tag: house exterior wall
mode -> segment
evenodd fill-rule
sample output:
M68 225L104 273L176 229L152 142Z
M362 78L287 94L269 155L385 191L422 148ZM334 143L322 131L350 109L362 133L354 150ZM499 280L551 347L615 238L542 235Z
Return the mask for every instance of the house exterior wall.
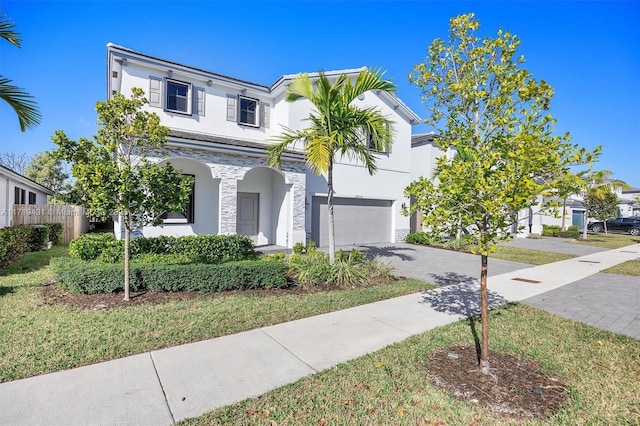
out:
M0 166L0 228L13 226L14 222L13 218L14 214L14 204L37 205L47 205L47 195L53 195L52 191L7 168ZM24 199L23 203L16 203L15 196L15 189L16 187L24 191ZM30 193L35 195L35 200L30 200Z
M260 229L257 244L275 244L291 247L297 242L306 240L310 232L311 198L314 194L327 194L326 179L311 172L305 166L301 146L295 147L285 156L280 171L268 169L266 147L286 128L299 130L307 127L312 105L306 99L290 103L284 100L287 83L296 76L282 76L271 88L166 61L113 45L108 45L108 85L109 97L118 92L128 97L133 87L142 88L151 103L144 108L159 115L162 124L172 129L164 158L155 158L157 162L169 161L185 173L196 174L195 220L193 224L166 224L159 227L145 227L137 231L145 235L187 235L205 233L231 234L236 232L238 192L260 193ZM403 190L411 181L411 127L420 119L396 97L369 92L362 99L353 101L360 106L376 106L393 121L394 141L391 153L379 153L377 162L378 172L371 177L362 165L348 158L338 159L334 171L336 192L342 196L384 199L393 202L392 234L400 241L409 230L409 219L401 215L401 206L409 201L403 197ZM243 125L230 118L233 113L233 102L239 102L239 96L257 100L259 123L255 126ZM167 110L167 81L174 81L189 87L188 110L185 114ZM201 216L211 221L206 224L198 223ZM209 182L205 189L198 183L202 181ZM345 70L356 73L360 70ZM183 134L190 135L187 141Z

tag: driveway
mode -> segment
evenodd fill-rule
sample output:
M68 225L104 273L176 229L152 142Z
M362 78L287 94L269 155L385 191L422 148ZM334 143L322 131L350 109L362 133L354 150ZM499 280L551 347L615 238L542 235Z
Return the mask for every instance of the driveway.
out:
M588 277L524 300L521 302L558 315L617 333L640 339L640 277L605 273L598 273ZM372 255L378 255L384 261L395 267L398 275L417 279L441 286L457 286L456 294L463 288L469 288L480 279L480 256L417 245L403 244L372 244L355 247ZM505 244L511 246L553 252L566 253L581 256L608 250L604 248L592 247L573 243L568 239L547 237L540 239L529 239L519 238ZM531 268L532 265L504 260L489 258L488 269L489 276L500 275L504 273ZM467 302L473 304L471 300L472 295L468 293ZM345 251L354 247L340 247Z

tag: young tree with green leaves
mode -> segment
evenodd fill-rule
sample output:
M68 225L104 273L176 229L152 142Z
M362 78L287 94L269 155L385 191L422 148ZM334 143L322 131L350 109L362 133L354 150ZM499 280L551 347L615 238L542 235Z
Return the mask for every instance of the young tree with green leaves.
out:
M619 201L617 196L612 190L605 190L599 193L586 194L584 201L585 205L592 217L603 220L605 235L608 235L607 220L616 216Z
M309 116L310 126L303 130L293 130L286 127L283 132L268 149L269 165L277 167L281 167L281 159L285 150L299 142L303 144L308 167L319 175L326 173L328 189L327 207L328 211L328 233L330 262L335 262L334 212L333 205L333 170L335 159L347 156L363 163L370 175L377 171L375 152L388 152L392 142L391 123L376 107L359 108L353 103L359 95L372 90L394 93L395 85L389 80L383 79L384 73L378 70L363 69L356 78L355 82L345 74L339 75L333 84L325 73L321 71L313 78L307 74L298 75L287 88L286 102L294 102L301 99L309 100L314 108Z
M59 158L73 163L72 172L77 184L87 197L87 204L91 215L103 220L115 214L121 215L124 226L124 267L124 300L129 300L129 250L131 231L136 225L159 225L162 221L161 215L167 211L184 211L191 192L192 178L184 176L169 163L163 166L150 162L148 156L160 156L170 130L161 124L158 115L141 109L147 102L141 89L133 87L131 99L117 93L112 99L97 103L99 131L92 140L81 138L77 141L71 141L61 130L55 133L53 140L58 147L54 154Z
M627 189L630 187L624 182L611 179L613 172L608 170L593 171L591 167L589 169L578 173L577 175L581 180L581 193L585 202L585 208L583 234L582 238L586 240L588 238L587 223L590 216L590 207L587 200L602 199L609 193L614 192L618 189Z
M65 169L62 161L51 152L45 151L40 153L35 154L29 163L25 170L25 176L34 181L50 189L54 192L53 203L57 198L61 192L68 192L71 187L68 181L69 175Z
M408 213L421 209L426 228L433 234L451 233L454 225L448 218L461 219L462 225L469 228L476 238L475 252L481 256L480 297L482 332L480 366L485 375L490 373L487 280L489 255L495 251L497 243L512 238L510 231L516 212L535 206L538 195L550 195L559 179L566 174L569 166L590 160L593 156L571 144L568 134L556 137L553 133L554 120L548 110L553 90L544 80L537 81L521 66L525 58L516 55L520 40L508 31L499 30L496 37L479 37L476 33L480 26L472 13L451 18L448 43L436 38L429 47L425 62L416 65L409 79L423 91L423 101L432 115L424 121L437 129L436 145L443 150L453 149L458 152L451 161L444 156L437 161L437 184L424 177L412 183L404 193L416 200Z
M32 128L38 125L41 119L41 115L32 96L27 93L22 89L12 84L12 80L0 75L0 98L10 105L17 115L19 121L20 127L23 132L28 128ZM16 25L5 14L0 11L0 38L19 48L21 47L21 35L14 29Z

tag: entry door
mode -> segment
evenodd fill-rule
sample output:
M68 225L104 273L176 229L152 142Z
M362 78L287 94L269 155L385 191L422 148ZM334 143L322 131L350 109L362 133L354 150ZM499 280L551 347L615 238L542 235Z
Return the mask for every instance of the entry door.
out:
M259 193L239 193L237 195L237 221L236 232L239 234L253 237L257 237L258 233Z
M572 213L572 225L578 226L578 229L582 230L584 227L584 215L585 211L583 210L574 210Z

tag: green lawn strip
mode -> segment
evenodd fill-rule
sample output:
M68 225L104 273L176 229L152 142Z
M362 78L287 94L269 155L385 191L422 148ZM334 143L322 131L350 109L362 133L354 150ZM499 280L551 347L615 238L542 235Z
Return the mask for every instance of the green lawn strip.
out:
M615 249L631 245L635 243L640 243L640 237L623 234L611 234L605 235L603 232L598 234L589 234L586 240L579 239L575 240L576 244L588 245L590 246L607 248L611 249Z
M625 262L606 269L600 272L608 273L621 274L635 276L640 276L640 260L631 260Z
M463 343L474 344L469 321L460 321L408 339L379 351L329 369L267 393L180 423L186 425L230 424L237 425L318 425L397 425L430 424L465 425L473 424L512 425L514 421L473 405L458 401L431 385L423 363L427 354L437 348ZM639 340L607 332L524 305L512 304L492 311L490 317L491 350L509 352L534 360L549 374L567 384L570 389L570 399L560 412L550 419L515 423L531 425L618 424L638 424L640 420L640 402L636 391L640 388Z
M51 279L48 266L26 273L15 273L0 277L0 382L66 369L153 350L239 332L412 293L434 287L421 281L404 279L374 287L293 295L289 294L264 296L237 293L173 302L162 305L142 305L108 310L84 311L62 306L44 306L40 286ZM28 254L23 260L29 264L28 257L40 254Z
M544 251L499 245L496 251L489 256L491 257L506 260L525 263L535 265L541 265L578 257L574 255L563 253L548 252Z

